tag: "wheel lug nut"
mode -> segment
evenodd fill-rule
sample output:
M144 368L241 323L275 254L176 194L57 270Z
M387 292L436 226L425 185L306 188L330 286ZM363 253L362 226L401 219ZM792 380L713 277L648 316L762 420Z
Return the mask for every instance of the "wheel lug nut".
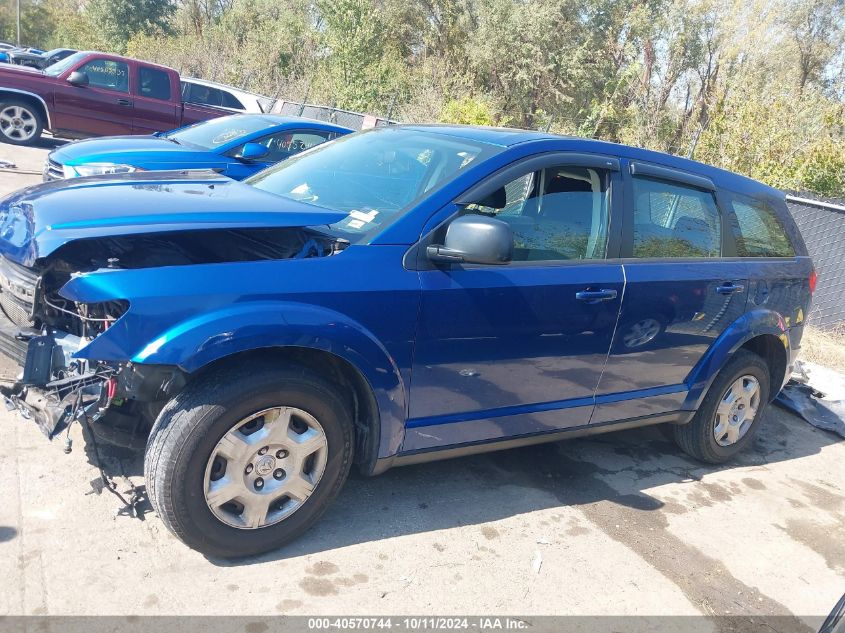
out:
M263 488L264 483L263 479L259 477L255 480L254 484L255 488L259 490Z
M261 448L258 452L259 455L263 455L268 452L268 447L264 446L266 447Z
M253 466L252 464L248 464L246 467L245 472L247 475L251 473L253 470Z
M282 459L286 458L289 454L287 450L282 450L276 451L276 456L278 459Z
M278 480L279 480L283 479L285 475L285 471L282 469L276 469L273 474L274 478Z

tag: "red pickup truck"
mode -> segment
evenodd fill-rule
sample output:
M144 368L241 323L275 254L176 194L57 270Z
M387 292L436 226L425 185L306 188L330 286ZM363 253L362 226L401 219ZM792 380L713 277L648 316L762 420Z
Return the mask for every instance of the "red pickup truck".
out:
M129 134L147 134L230 114L223 109L182 102L180 76L173 69L125 57L94 52L78 52L42 71L19 66L0 64L0 141L20 145L29 145L37 142L44 129L66 138Z

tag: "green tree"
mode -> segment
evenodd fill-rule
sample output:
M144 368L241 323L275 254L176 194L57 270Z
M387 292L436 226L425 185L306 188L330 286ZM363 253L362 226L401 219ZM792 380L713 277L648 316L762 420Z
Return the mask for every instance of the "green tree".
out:
M124 53L130 40L138 34L170 33L171 27L169 21L174 14L175 6L171 0L91 0L84 5L84 12L90 24L94 25L102 41L106 43L110 49L119 53Z

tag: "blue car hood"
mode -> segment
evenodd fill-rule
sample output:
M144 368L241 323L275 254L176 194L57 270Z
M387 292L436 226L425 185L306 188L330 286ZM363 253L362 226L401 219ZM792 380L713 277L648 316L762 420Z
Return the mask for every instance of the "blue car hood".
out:
M63 164L74 165L101 162L110 162L118 164L128 164L142 167L159 163L184 164L213 161L222 162L222 158L214 152L175 143L166 139L153 136L117 136L83 140L62 146L51 153L51 158Z
M100 176L44 183L20 190L0 201L0 253L19 264L30 266L38 259L47 256L66 243L78 239L149 233L205 229L302 227L331 224L346 218L346 214L287 199L209 172L156 172L155 177L140 172L123 176Z

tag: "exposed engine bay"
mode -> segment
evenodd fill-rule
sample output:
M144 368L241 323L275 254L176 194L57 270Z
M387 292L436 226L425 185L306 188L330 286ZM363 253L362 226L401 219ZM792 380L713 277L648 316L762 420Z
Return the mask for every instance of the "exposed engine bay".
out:
M34 419L47 437L53 437L61 428L84 415L85 421L114 425L136 434L148 429L168 397L184 385L187 378L176 368L100 362L74 358L74 354L113 325L130 306L123 300L89 304L76 303L61 296L59 292L72 276L104 269L133 269L231 262L323 257L338 253L348 245L345 241L303 228L278 228L270 229L226 229L147 234L77 240L70 242L45 258L38 260L33 268L23 267L0 255L0 352L13 360L20 374L5 377L1 390L9 406Z

